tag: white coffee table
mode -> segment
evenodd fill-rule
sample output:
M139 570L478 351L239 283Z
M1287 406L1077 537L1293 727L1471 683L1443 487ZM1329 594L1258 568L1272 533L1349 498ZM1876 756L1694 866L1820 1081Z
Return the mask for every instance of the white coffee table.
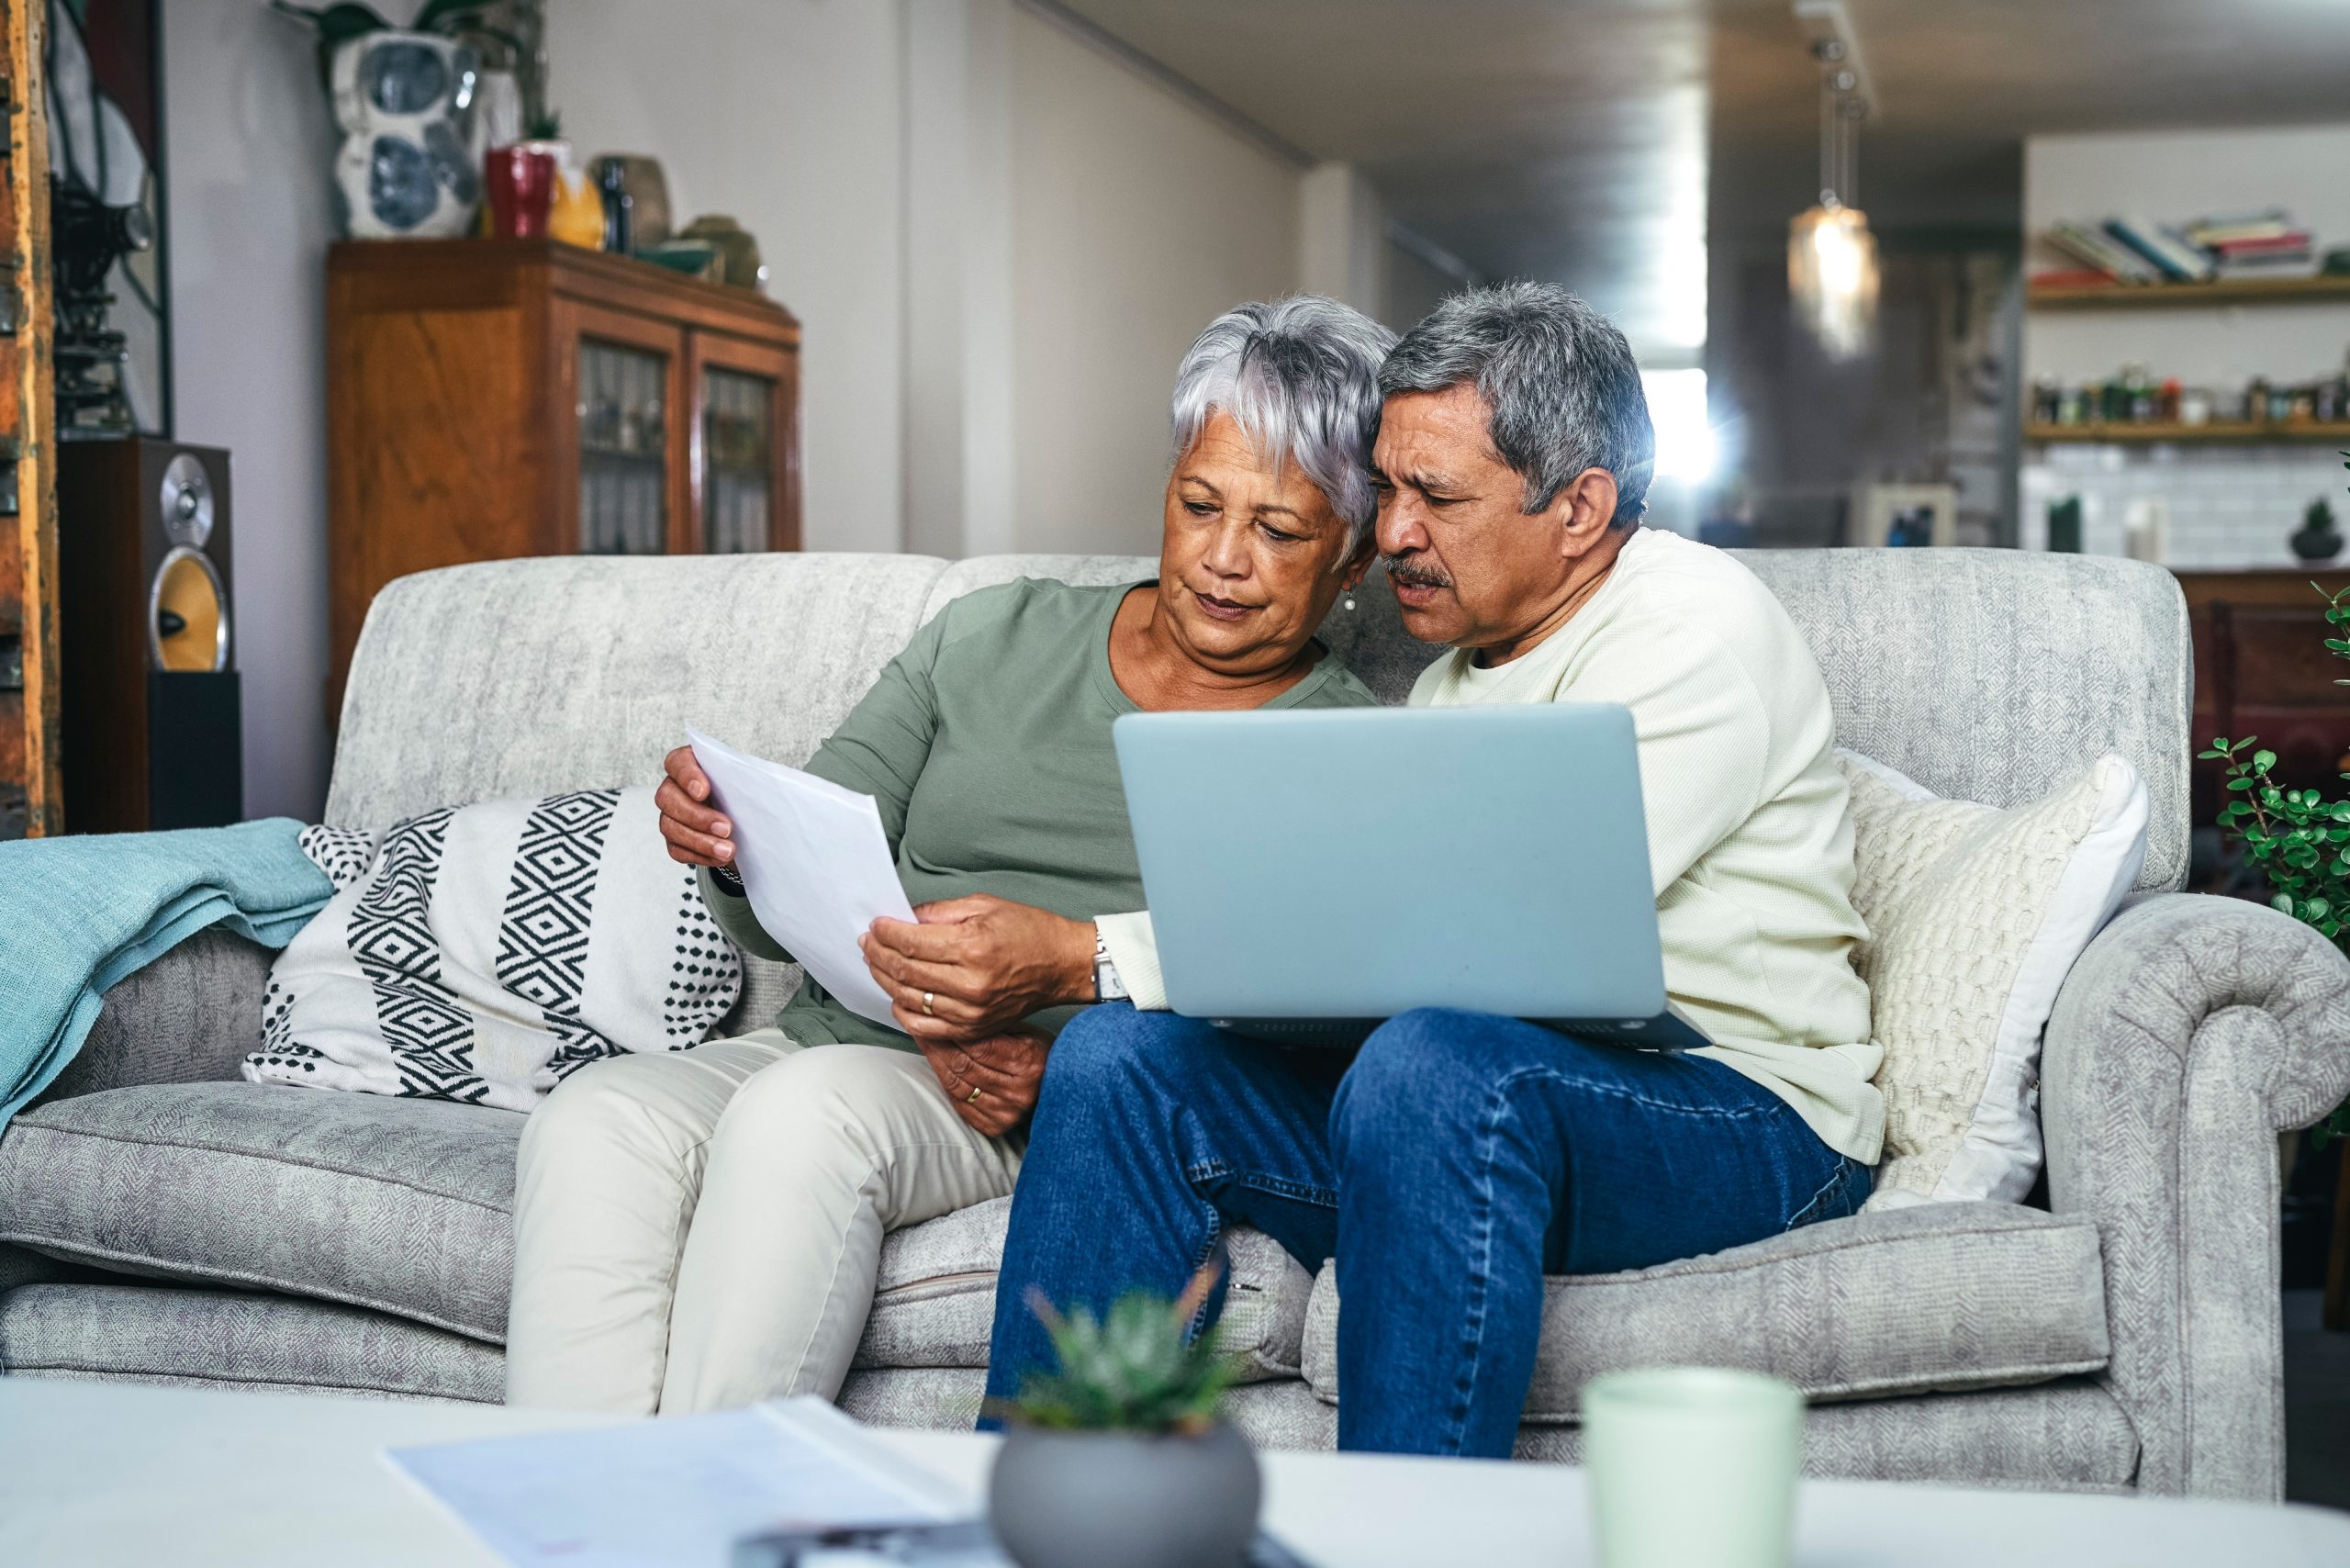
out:
M0 1376L0 1564L241 1565L491 1565L497 1561L397 1478L379 1455L388 1446L604 1424L596 1417L364 1399L217 1392ZM2306 1507L1986 1492L1885 1484L1807 1482L1802 1497L1797 1560L1802 1568L2340 1568L2350 1563L2350 1517ZM1267 1523L1319 1568L1572 1567L1592 1561L1581 1473L1572 1468L1309 1454L1267 1455ZM889 1446L979 1495L993 1444L968 1435L887 1432ZM1703 1506L1703 1478L1692 1478L1692 1506Z

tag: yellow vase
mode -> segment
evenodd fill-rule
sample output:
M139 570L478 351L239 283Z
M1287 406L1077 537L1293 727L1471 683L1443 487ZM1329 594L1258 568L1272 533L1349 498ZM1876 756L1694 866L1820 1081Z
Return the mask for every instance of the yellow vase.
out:
M549 235L557 241L594 251L602 248L606 217L600 193L588 177L565 165L559 165L549 220Z

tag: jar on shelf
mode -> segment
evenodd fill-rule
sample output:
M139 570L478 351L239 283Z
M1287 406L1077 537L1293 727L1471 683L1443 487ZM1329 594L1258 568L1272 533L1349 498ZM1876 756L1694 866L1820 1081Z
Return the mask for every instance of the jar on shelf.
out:
M2059 384L2053 377L2044 375L2036 379L2033 386L2033 399L2031 418L2034 423L2053 424L2058 422L2063 393Z
M2201 387L2186 387L2179 394L2177 418L2183 426L2197 427L2209 423L2213 416L2213 395L2210 389Z

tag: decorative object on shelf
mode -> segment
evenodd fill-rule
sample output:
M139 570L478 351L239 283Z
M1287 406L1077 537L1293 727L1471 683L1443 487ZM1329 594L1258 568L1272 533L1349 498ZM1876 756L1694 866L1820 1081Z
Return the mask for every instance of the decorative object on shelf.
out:
M154 164L163 132L155 11L145 0L48 1L47 100L54 335L48 359L53 366L54 433L62 442L166 432L171 423L162 208Z
M2314 565L2333 560L2342 550L2344 541L2337 526L2333 510L2326 500L2312 501L2305 511L2301 527L2288 537L2288 543L2296 557L2302 562Z
M2188 387L2174 376L2156 383L2143 364L2132 363L2112 380L2067 388L2047 376L2034 382L2026 434L2031 440L2332 440L2350 431L2350 370L2306 382L2282 384L2256 375L2242 386Z
M604 221L602 247L608 252L626 255L634 250L631 219L631 199L626 185L626 167L623 160L607 155L595 162L596 184L601 197Z
M2167 558L2168 504L2160 497L2144 496L2132 498L2125 506L2123 522L2124 552L2130 559L2159 565Z
M1856 547L1950 545L1955 543L1958 496L1955 486L1945 484L1864 484L1854 488L1848 501L1847 543Z
M722 257L716 247L704 241L675 240L658 244L639 243L635 252L637 258L689 276L711 282L721 282Z
M545 238L554 194L556 166L554 155L537 144L527 141L492 150L487 156L486 169L491 214L492 238L522 239Z
M561 136L559 116L550 113L531 126L531 136L522 145L547 154L553 161L554 171L545 235L560 241L590 250L602 249L605 223L603 198L594 181L576 165L571 143Z
M479 149L471 120L480 63L476 51L453 36L480 27L488 0L427 0L408 29L396 28L370 6L347 1L319 9L272 0L273 8L315 28L321 72L343 138L335 159L333 185L342 232L355 239L441 238L464 233L474 221L480 193Z
M718 281L740 287L756 289L764 287L767 276L755 239L741 228L731 216L715 214L699 217L679 233L678 240L707 244L718 253L719 264Z
M1788 246L1788 286L1797 312L1830 359L1851 360L1866 353L1873 336L1879 285L1875 242L1857 202L1857 142L1859 123L1870 110L1845 28L1850 25L1841 5L1797 0L1796 16L1816 31L1812 50L1820 68L1820 185L1818 204L1791 220Z
M624 153L605 153L595 160L598 167L615 162L621 166L622 185L627 195L632 246L639 251L664 243L672 237L671 209L664 169L659 160L649 155Z
M2077 494L2051 502L2047 510L2047 549L2053 553L2079 554L2082 550L2082 499Z
M475 112L476 144L486 153L488 150L507 146L522 140L526 123L519 81L511 72L485 68L477 75Z
M337 47L332 61L333 109L344 135L334 167L342 231L356 239L445 238L466 232L474 218L480 192L472 149L470 115L477 64L471 50L432 35L386 30L352 39Z
M1239 1568L1255 1530L1262 1488L1254 1450L1236 1429L1215 1418L1215 1407L1239 1370L1207 1334L1192 1340L1187 1332L1215 1281L1216 1265L1210 1263L1172 1304L1141 1293L1122 1299L1101 1319L1080 1307L1063 1316L1039 1297L1030 1303L1046 1324L1061 1367L1058 1374L1030 1374L1014 1406L990 1482L990 1521L1000 1542L1020 1568Z

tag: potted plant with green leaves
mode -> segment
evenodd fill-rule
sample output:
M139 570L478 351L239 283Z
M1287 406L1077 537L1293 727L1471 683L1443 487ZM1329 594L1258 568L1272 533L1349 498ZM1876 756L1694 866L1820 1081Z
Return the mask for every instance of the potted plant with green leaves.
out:
M2276 909L2311 926L2350 954L2350 799L2329 800L2322 789L2282 787L2271 774L2278 759L2273 751L2257 747L2257 736L2215 738L2199 756L2223 764L2230 800L2219 813L2219 825L2233 836L2266 877ZM2311 587L2328 600L2324 618L2334 633L2323 644L2334 656L2350 660L2350 588L2330 595L2314 582ZM2350 1134L2350 1103L2344 1103L2312 1129L2311 1148Z
M2337 525L2334 512L2327 501L2320 499L2312 502L2305 510L2301 528L2288 537L2288 544L2300 560L2311 565L2329 561L2341 553L2344 541Z
M1193 1338L1188 1332L1214 1282L1214 1265L1203 1269L1173 1303L1143 1293L1124 1297L1099 1318L1081 1307L1063 1315L1033 1293L1030 1303L1046 1325L1058 1359L1058 1372L1030 1374L1006 1416L1007 1430L990 1481L990 1516L999 1540L1021 1568L1241 1568L1255 1533L1261 1487L1256 1457L1246 1439L1216 1417L1216 1406L1239 1369L1208 1334Z

